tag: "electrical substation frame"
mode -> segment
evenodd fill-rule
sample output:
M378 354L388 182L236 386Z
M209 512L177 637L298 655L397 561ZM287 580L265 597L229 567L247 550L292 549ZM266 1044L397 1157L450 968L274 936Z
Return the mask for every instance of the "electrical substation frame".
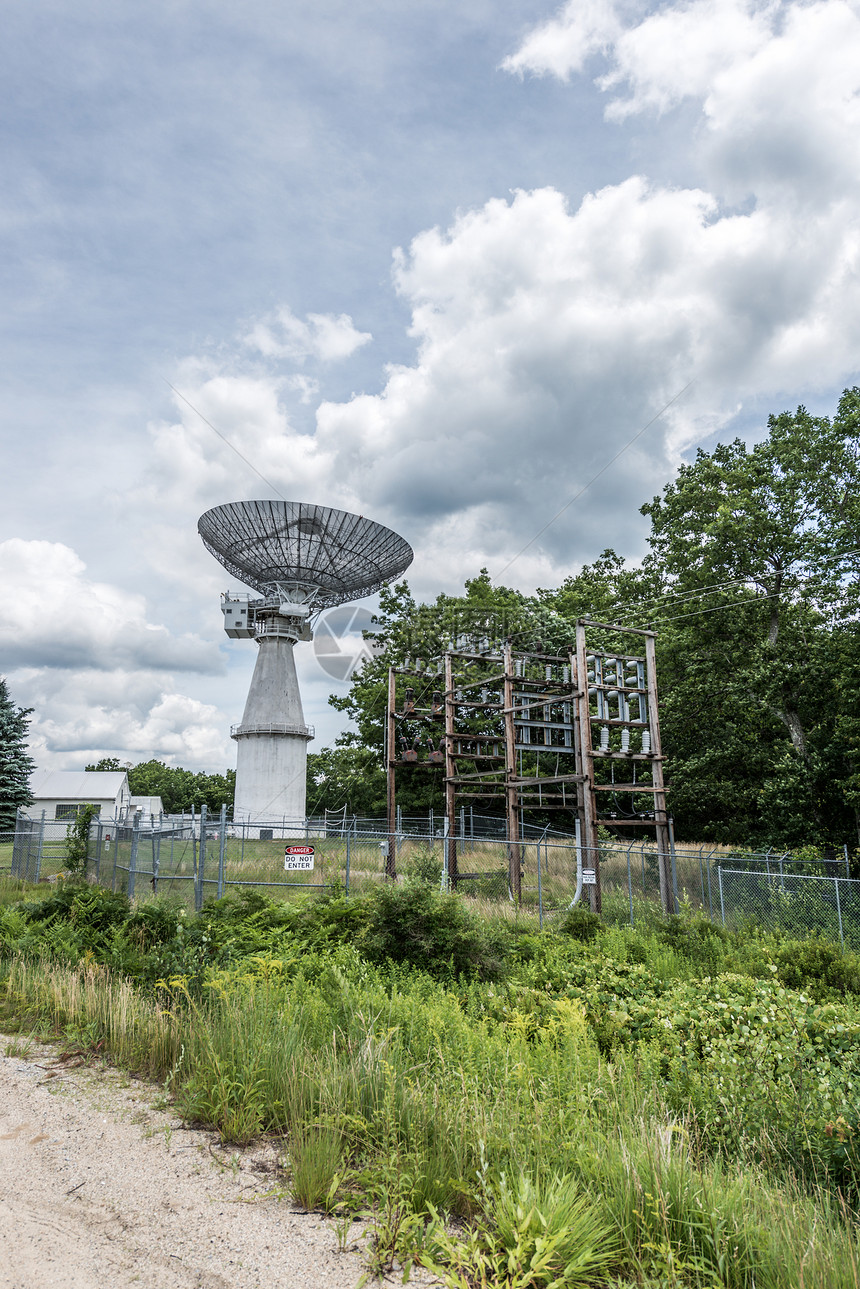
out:
M664 913L675 913L669 826L660 731L656 663L656 633L651 630L600 623L583 617L576 622L575 671L584 681L579 690L579 715L580 753L585 779L580 817L583 846L587 855L595 859L595 886L591 888L591 908L601 911L599 827L654 827L661 903ZM629 653L617 646L600 649L589 647L587 632L643 638L644 653ZM629 813L601 808L604 792L617 807L619 797L631 796L632 802L651 796L650 807L643 810L632 806ZM632 783L616 783L614 770L620 763L631 768ZM605 776L607 766L611 776L608 783ZM639 738L639 749L630 741Z
M654 632L578 620L574 646L563 654L515 650L509 640L500 648L451 649L429 666L418 661L389 669L385 751L388 809L387 877L396 877L396 777L398 766L418 767L444 776L446 868L451 888L471 875L458 872L457 809L460 801L496 801L503 807L506 823L509 893L520 902L523 858L520 820L527 809L575 811L579 820L584 868L594 874L587 888L592 910L601 911L599 826L655 826L663 910L674 911L657 695ZM586 632L611 632L644 637L645 655L588 648ZM641 800L642 793L652 796L649 810L602 811L601 793ZM630 784L615 784L615 765L620 762L632 767ZM612 782L604 777L608 764Z

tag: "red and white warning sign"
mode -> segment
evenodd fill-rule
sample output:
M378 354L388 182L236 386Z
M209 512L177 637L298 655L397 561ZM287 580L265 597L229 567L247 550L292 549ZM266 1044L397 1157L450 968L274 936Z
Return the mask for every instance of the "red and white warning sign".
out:
M310 846L285 846L284 870L314 870L314 848Z

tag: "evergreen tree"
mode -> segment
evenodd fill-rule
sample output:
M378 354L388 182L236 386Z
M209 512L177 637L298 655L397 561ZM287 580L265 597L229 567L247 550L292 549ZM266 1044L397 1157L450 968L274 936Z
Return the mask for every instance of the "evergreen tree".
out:
M29 789L29 779L34 767L34 762L27 752L28 717L32 710L15 706L10 697L5 679L0 678L0 831L14 829L17 807L29 805L33 799Z

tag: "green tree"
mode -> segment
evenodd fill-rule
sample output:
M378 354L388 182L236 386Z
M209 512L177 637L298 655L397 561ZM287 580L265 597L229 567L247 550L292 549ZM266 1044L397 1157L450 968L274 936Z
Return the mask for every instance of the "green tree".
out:
M739 441L702 452L642 511L652 518L651 556L664 571L668 590L654 608L660 636L663 725L673 787L673 809L686 818L685 830L722 840L740 840L739 831L773 843L794 844L807 840L847 840L858 740L856 697L858 577L860 570L860 390L845 391L834 418L813 417L804 409L769 418L767 438L750 449Z
M320 814L324 811L346 811L347 816L374 817L383 815L386 810L386 776L381 760L374 749L361 746L354 735L348 734L339 739L335 747L308 754L307 767L307 814Z
M30 805L33 799L29 787L29 780L34 768L34 762L27 752L28 718L32 711L15 705L10 697L5 679L0 676L0 831L14 829L17 808Z
M235 770L227 770L223 773L197 773L153 759L133 765L115 758L106 757L93 764L85 766L86 770L108 771L127 770L131 796L160 797L165 811L170 814L197 809L204 803L210 812L219 812L223 803L228 806L228 816L232 811L235 789Z

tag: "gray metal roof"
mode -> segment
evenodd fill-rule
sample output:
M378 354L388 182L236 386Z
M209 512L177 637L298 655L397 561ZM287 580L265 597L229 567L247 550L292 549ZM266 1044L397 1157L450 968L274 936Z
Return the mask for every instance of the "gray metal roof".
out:
M382 525L358 515L307 503L276 501L249 501L223 504L207 511L198 520L198 531L207 549L239 580L266 595L278 584L298 583L320 589L314 606L328 607L368 595L403 573L413 560L413 550L402 537Z
M44 769L33 772L30 784L31 793L36 800L88 801L116 801L123 787L127 785L127 773L123 771L63 771Z

